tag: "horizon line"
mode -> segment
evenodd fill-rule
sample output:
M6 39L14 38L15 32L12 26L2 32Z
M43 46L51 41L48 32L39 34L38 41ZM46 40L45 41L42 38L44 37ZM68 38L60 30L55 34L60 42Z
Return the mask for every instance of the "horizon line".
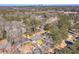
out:
M79 6L79 4L0 4L0 6Z

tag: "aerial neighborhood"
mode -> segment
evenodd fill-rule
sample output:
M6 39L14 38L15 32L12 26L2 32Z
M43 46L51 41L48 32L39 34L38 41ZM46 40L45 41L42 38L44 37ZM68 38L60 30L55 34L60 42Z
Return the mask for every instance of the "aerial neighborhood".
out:
M79 7L77 6L0 6L0 54L78 54L79 52Z

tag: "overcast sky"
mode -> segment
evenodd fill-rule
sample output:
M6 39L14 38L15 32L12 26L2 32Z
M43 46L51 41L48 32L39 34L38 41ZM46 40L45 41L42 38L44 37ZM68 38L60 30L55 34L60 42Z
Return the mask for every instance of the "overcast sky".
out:
M0 4L79 4L79 0L0 0Z

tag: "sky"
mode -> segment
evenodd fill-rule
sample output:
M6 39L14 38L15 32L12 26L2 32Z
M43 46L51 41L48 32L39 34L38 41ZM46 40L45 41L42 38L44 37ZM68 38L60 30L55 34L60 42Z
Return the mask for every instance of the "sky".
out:
M10 5L15 4L23 4L30 5L28 4L36 5L40 4L49 5L54 4L52 5L63 4L79 4L79 0L0 0L0 5L4 5L5 3L5 5L12 4Z

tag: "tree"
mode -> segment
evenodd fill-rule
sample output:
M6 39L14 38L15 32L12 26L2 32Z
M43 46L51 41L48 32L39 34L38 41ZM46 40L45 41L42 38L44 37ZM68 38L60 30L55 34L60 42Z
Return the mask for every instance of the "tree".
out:
M60 20L58 21L58 25L56 25L60 28L64 26L66 27L63 27L68 29L70 27L70 23L69 20L70 20L69 16L65 15L61 15L59 16Z
M65 15L61 15L63 16L60 16L60 19L57 26L59 27L61 35L62 35L62 39L66 39L68 35L68 30L70 29L70 25L69 18L70 20L69 16Z
M70 18L66 15L60 15L59 18L60 16L60 21L59 19L58 24L51 24L53 23L49 24L49 23L45 25L44 30L46 30L50 31L51 34L53 39L54 39L55 43L57 43L61 41L62 40L66 39L68 36L68 31L70 27L70 23L69 20Z
M54 42L55 43L60 42L62 39L61 33L59 28L55 25L51 24L47 24L46 28L45 26L45 30L46 30L50 31L50 33Z
M74 30L75 28L78 33L79 31L79 23L77 23L73 26Z
M30 25L33 27L31 28L34 33L36 31L36 27L38 27L40 25L42 25L42 21L34 19L35 20L30 20Z

